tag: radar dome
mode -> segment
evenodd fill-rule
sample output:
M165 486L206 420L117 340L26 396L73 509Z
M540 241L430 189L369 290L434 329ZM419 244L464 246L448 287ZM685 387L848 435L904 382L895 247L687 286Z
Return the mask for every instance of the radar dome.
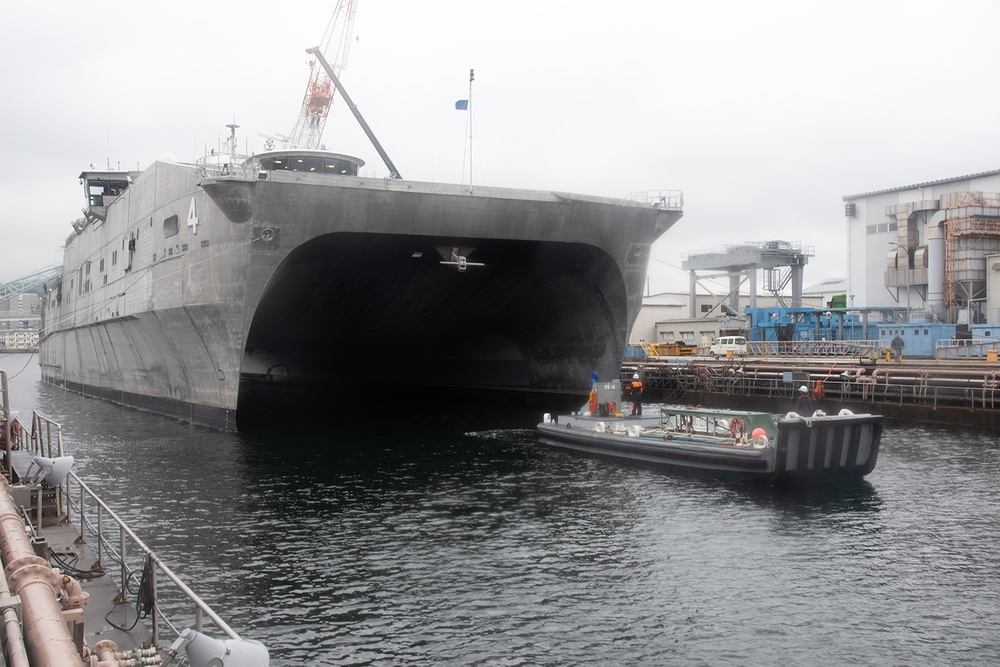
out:
M177 163L178 161L177 157L171 153L163 153L157 160L158 162L171 163Z

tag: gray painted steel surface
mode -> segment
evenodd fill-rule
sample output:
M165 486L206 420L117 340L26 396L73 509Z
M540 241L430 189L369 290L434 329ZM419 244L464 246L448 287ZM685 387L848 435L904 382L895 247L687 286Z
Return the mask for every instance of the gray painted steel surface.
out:
M263 170L257 160L225 172L160 161L142 173L130 172L131 183L112 203L105 202L67 243L63 276L47 297L40 355L44 380L78 391L229 430L249 422L281 395L296 401L333 395L370 395L373 382L544 399L583 396L593 369L610 378L618 373L627 336L640 304L651 243L682 216L680 208L557 193L386 180L299 171ZM84 173L84 180L117 177Z

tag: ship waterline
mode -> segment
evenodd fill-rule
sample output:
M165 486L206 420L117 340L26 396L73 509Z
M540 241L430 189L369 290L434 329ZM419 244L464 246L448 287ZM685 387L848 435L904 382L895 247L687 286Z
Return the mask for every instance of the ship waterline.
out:
M356 177L359 160L332 153L310 152L308 157L338 166L338 173L287 168L295 154L263 154L238 167L233 160L212 168L160 160L141 173L85 172L80 175L88 190L88 216L67 241L63 275L46 300L40 355L44 380L86 394L228 430L246 427L278 396L360 395L379 382L524 400L578 400L586 391L590 373L617 374L628 333L640 306L651 244L682 216L679 194L626 201L557 193Z

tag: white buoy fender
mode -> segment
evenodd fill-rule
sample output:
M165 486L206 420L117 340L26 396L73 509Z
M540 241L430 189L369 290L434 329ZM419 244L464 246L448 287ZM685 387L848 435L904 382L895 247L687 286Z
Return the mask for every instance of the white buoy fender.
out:
M854 414L851 410L844 408L839 411L838 415L841 416L853 416Z

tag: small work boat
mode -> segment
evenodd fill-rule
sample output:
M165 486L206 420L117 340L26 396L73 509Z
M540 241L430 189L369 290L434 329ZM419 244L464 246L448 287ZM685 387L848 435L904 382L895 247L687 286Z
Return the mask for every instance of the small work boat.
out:
M622 461L648 465L683 473L735 481L771 485L803 485L824 481L864 477L874 469L877 461L883 423L880 415L858 414L845 410L829 415L819 410L808 416L791 413L776 415L768 413L682 406L663 406L654 417L630 417L606 408L595 414L588 412L555 417L546 414L538 427L539 441L547 446Z

